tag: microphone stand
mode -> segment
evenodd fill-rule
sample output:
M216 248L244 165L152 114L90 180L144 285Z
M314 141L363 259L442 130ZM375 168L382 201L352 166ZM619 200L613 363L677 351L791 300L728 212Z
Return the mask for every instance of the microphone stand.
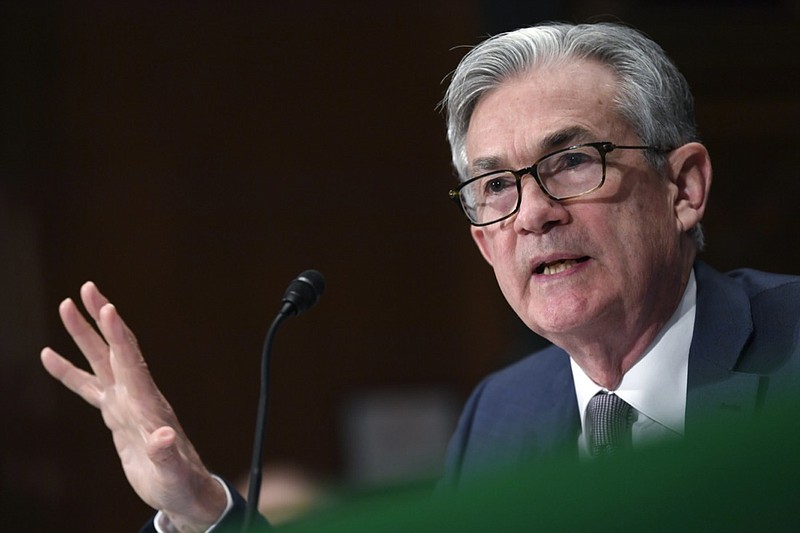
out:
M271 325L266 335L262 352L261 367L261 383L250 473L249 487L243 527L243 531L247 531L252 525L254 517L258 514L258 504L260 495L263 465L263 452L265 437L268 401L269 371L272 344L277 330L280 325L286 318L300 314L314 305L325 288L325 279L317 270L306 270L291 282L284 295L280 311Z
M261 366L261 382L252 458L251 462L249 486L246 511L243 527L243 531L247 531L251 527L253 518L258 512L258 503L260 495L263 465L263 452L265 436L268 404L269 380L269 370L272 344L279 325L291 315L286 312L286 308L291 306L285 304L272 323L266 335L262 351Z

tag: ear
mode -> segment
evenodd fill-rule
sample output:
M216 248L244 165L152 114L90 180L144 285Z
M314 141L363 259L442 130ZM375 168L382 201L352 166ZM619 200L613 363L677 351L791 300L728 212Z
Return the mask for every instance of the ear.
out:
M487 230L483 227L479 227L471 226L470 230L474 241L486 261L492 266L493 266L492 254L491 247L488 241Z
M669 159L672 170L671 180L677 188L677 192L674 202L675 215L682 231L687 231L702 221L707 202L712 179L712 168L709 153L701 143L694 142L683 145L670 153Z

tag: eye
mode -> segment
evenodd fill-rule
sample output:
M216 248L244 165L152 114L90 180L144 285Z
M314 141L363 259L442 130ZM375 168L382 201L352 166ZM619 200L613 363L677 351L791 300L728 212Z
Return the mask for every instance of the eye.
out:
M558 158L554 156L551 167L552 171L556 172L566 170L574 169L582 165L595 162L596 158L589 153L575 150L559 154Z
M513 174L507 173L500 174L486 177L483 183L482 189L485 196L498 195L509 190L516 190L516 181Z

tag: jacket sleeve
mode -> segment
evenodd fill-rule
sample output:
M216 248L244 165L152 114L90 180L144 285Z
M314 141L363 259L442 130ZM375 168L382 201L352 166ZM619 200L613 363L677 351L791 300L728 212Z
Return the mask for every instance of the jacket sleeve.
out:
M227 480L219 478L222 481L232 498L232 506L224 515L216 526L208 531L215 533L241 533L244 523L247 505L245 500L232 486ZM273 530L266 518L259 514L255 516L253 523L248 531L253 532L267 532ZM140 533L159 533L155 526L156 514L140 529Z

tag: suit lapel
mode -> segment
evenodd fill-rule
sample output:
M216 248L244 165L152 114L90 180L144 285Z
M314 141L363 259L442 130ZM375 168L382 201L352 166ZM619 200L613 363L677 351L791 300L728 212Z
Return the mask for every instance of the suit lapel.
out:
M759 389L760 376L735 371L734 369L752 334L753 330L749 298L737 284L698 260L695 266L698 290L694 333L690 349L686 417L687 434L692 432L694 427L707 416L738 419L741 415L752 416L755 412Z
M577 439L580 432L581 424L575 391L575 387L568 354L559 349L563 353L562 364L553 374L546 400L542 404L547 406L546 411L539 414L549 431L541 432L538 439L539 453L551 454L555 452L564 452L577 455Z

